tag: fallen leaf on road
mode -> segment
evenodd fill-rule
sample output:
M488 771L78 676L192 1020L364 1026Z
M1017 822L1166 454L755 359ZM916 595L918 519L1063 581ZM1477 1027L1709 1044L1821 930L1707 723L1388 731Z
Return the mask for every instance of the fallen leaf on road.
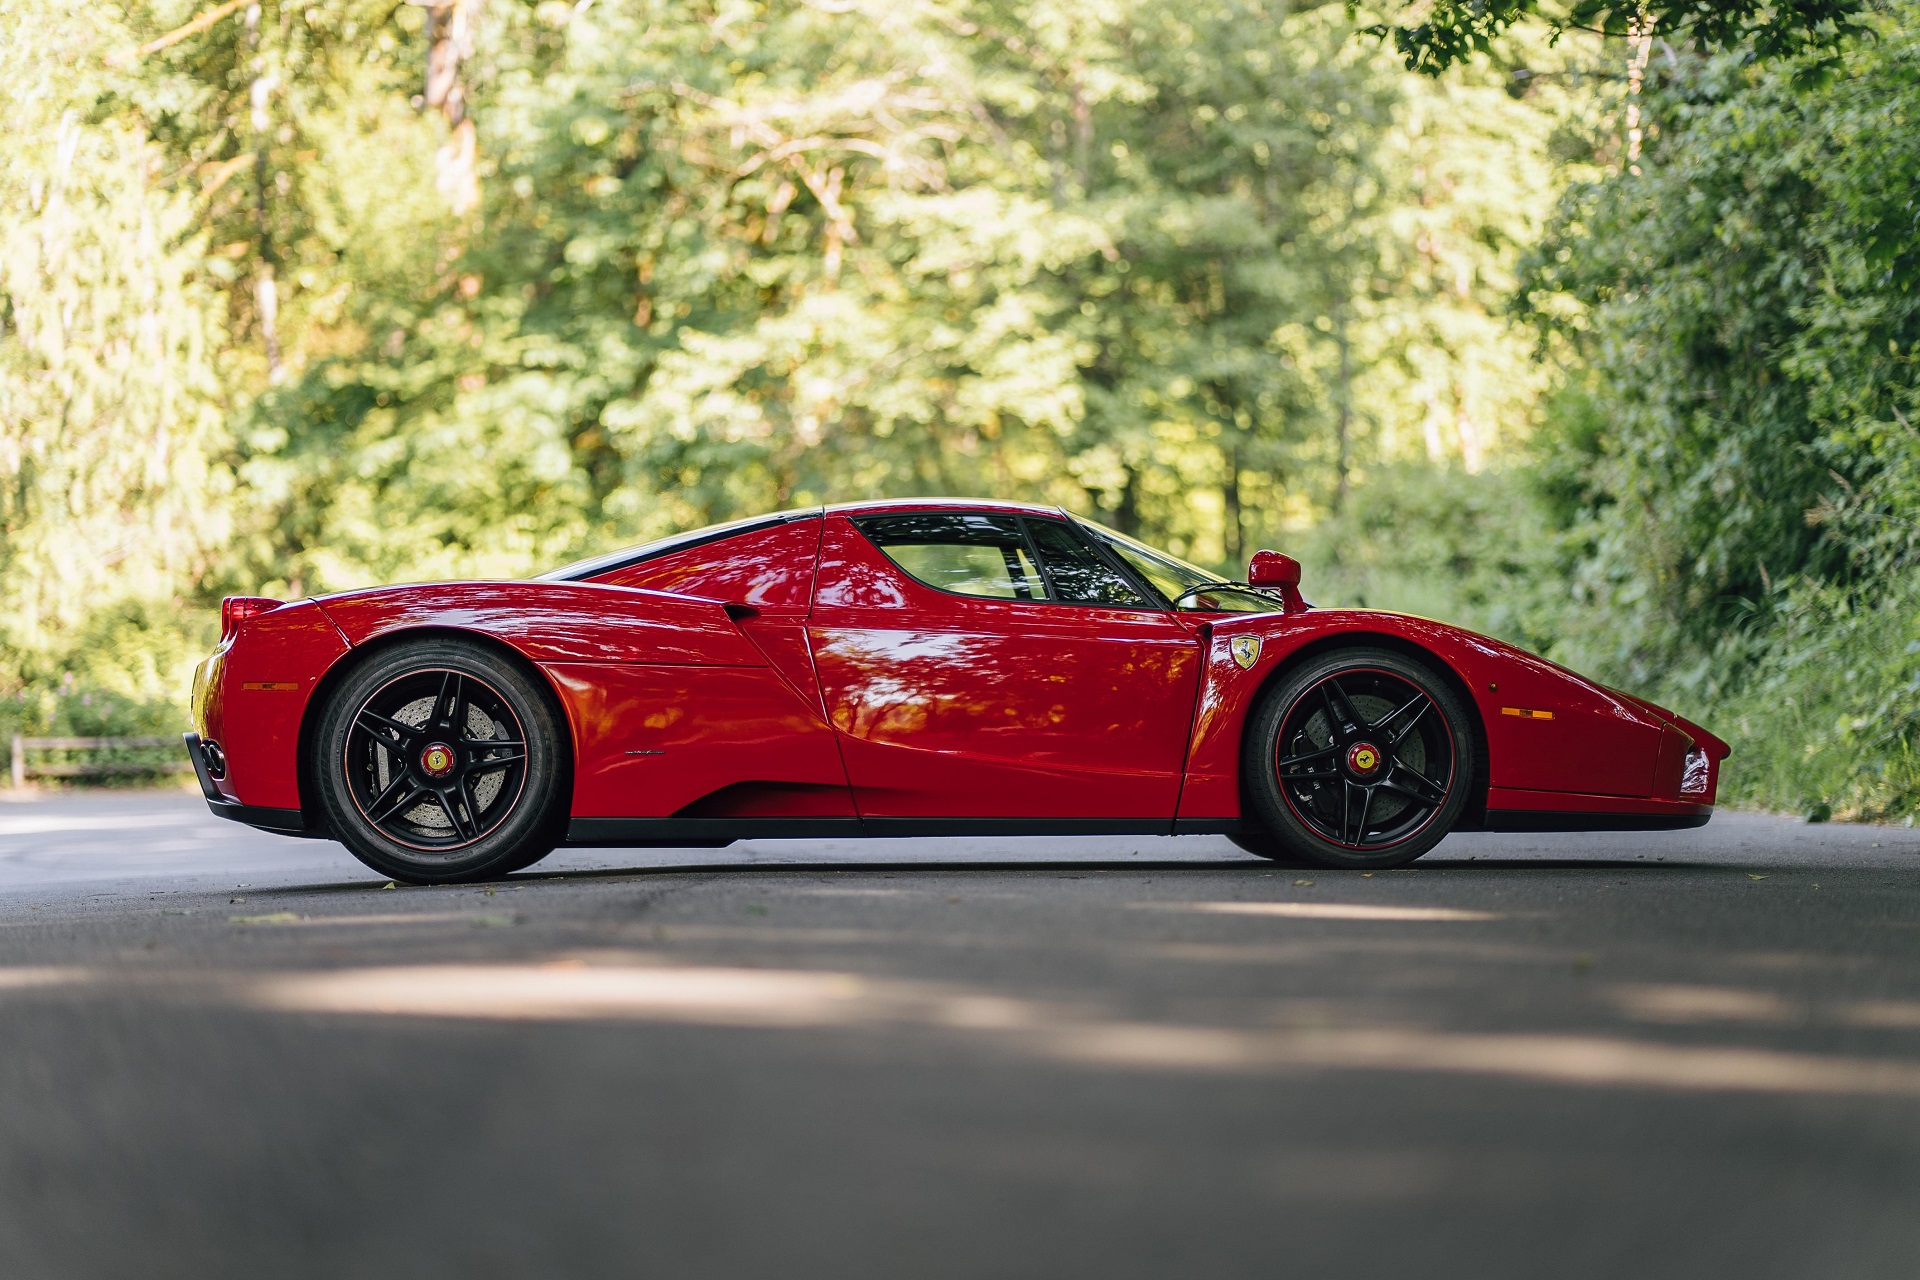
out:
M244 925L274 925L300 922L300 916L286 910L267 914L250 916L228 916L229 923Z
M383 890L392 890L397 889L397 884L393 881L389 881L383 887L382 885Z
M1310 887L1314 885L1314 881L1310 879L1297 879L1293 882L1296 887Z
M1749 873L1749 879L1755 881L1763 880L1769 877L1767 875L1755 874Z

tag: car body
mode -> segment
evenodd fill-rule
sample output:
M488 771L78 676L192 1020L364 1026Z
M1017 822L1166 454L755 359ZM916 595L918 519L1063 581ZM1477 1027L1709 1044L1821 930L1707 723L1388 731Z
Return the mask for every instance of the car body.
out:
M444 582L353 591L296 602L232 600L222 643L196 674L190 751L211 809L268 831L323 837L333 833L315 794L317 715L357 661L402 641L449 636L489 648L549 692L565 726L565 823L555 842L577 845L706 845L744 838L987 833L1239 834L1248 830L1243 742L1261 694L1302 663L1355 645L1406 656L1445 685L1446 705L1465 708L1459 803L1452 830L1676 829L1708 821L1727 745L1690 721L1509 645L1441 622L1376 610L1311 608L1285 580L1274 590L1213 583L1176 602L1139 546L1056 508L967 500L924 499L808 508L701 530L522 581Z

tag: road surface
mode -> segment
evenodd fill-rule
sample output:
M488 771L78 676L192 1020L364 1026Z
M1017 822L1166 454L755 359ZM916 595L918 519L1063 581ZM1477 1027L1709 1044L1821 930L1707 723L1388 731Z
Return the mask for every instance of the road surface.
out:
M147 793L0 803L0 1275L11 1277L643 1277L1100 1277L1789 1278L1920 1276L1920 832L1722 813L1703 831L1655 835L1455 836L1412 869L1368 875L1275 868L1213 838L752 843L716 851L575 851L493 887L387 888L334 844L263 836L210 817L191 794Z

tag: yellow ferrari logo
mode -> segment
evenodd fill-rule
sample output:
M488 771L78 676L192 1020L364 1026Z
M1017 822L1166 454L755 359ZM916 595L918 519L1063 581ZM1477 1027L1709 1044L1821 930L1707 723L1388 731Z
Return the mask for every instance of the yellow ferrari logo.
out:
M451 749L441 744L432 744L423 754L421 765L426 773L436 777L445 774L453 768L454 758Z
M1353 759L1354 767L1361 772L1371 771L1378 763L1378 756L1373 748L1363 746L1355 751Z
M1237 636L1230 639L1230 653L1236 663L1243 669L1251 669L1260 656L1262 642L1258 636Z

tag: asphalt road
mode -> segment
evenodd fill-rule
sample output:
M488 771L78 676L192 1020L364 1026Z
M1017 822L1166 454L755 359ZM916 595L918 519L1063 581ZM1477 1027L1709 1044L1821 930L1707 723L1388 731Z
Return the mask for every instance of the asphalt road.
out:
M751 843L723 850L568 853L493 888L388 889L333 844L261 836L209 817L191 795L153 794L0 803L0 1276L67 1277L1048 1277L1656 1277L1837 1280L1920 1276L1920 830L1830 826L1724 813L1703 831L1657 836L1455 836L1411 870L1364 875L1274 868L1212 838Z

